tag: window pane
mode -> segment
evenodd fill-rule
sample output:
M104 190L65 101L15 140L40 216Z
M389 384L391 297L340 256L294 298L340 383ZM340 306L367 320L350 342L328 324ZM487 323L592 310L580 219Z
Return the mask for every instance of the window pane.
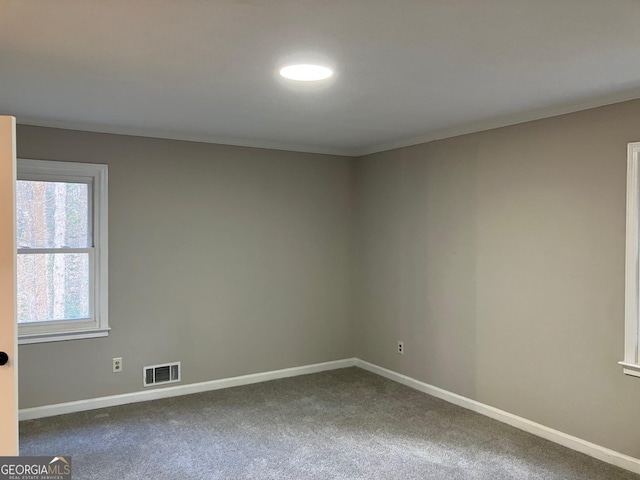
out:
M89 253L83 253L71 254L59 253L54 254L18 254L17 263L17 287L18 323L53 320L89 318Z
M81 248L90 247L88 212L89 185L84 183L52 182L18 180L16 186L17 220L17 242L18 248L26 247L35 248L57 248L62 247Z

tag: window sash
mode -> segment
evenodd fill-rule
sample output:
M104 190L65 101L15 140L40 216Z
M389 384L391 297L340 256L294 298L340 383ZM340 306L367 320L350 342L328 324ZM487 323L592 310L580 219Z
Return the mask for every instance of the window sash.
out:
M92 247L75 248L71 247L49 248L19 248L17 253L22 255L25 254L62 254L85 253L90 253L96 249Z

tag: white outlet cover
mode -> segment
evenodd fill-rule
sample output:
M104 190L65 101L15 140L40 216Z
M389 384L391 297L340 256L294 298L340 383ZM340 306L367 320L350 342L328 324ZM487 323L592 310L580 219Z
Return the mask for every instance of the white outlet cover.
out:
M119 358L113 358L113 372L116 373L122 372L123 368L123 362L121 357L117 357Z

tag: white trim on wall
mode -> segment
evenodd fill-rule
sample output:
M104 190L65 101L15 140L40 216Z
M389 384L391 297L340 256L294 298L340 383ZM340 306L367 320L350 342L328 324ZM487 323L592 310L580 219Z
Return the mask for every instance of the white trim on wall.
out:
M640 318L639 314L640 308L639 290L640 286L640 258L639 241L640 219L640 142L628 143L627 175L626 239L625 274L625 337L624 360L619 362L626 374L640 377Z
M257 383L278 379L298 376L354 366L356 362L355 358L346 359L259 373L240 376L210 381L150 390L70 402L23 409L19 410L19 419L22 421L115 406L192 394Z
M414 389L483 415L618 467L640 474L640 460L545 426L518 416L420 381L404 375L356 358L340 360L229 378L199 383L131 393L25 409L20 410L19 420L28 420L152 400L215 390L314 373L355 366Z
M605 462L636 473L640 473L640 460L562 432L485 404L431 385L362 360L356 358L356 366L414 389L483 415L566 447Z

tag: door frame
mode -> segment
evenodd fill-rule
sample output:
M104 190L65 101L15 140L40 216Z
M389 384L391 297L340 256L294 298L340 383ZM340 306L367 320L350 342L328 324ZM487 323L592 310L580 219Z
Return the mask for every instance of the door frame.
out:
M17 456L19 452L18 431L18 361L16 302L16 223L15 200L16 176L16 125L15 118L10 116L0 116L0 351L6 352L9 357L9 362L0 367L0 456Z

